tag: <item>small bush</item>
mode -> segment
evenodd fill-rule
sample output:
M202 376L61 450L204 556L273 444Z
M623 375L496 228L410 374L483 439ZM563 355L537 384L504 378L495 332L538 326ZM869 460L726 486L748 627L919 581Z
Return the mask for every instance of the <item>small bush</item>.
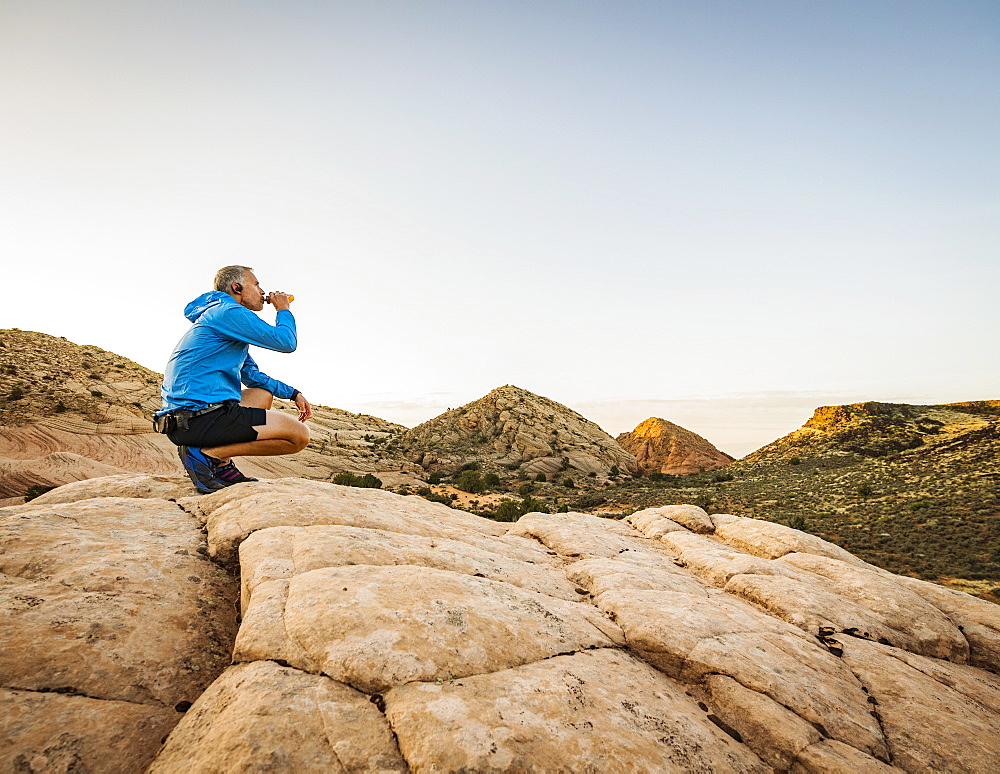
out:
M8 395L8 399L12 401L21 400L24 396L24 392L21 387L15 386Z
M471 469L464 469L455 481L455 486L459 489L466 492L476 494L483 492L486 488L481 475L477 470Z
M519 506L515 501L508 499L503 499L494 512L493 518L497 521L502 522L515 522L522 514Z
M427 487L425 487L418 490L417 494L432 502L436 502L450 506L453 500L447 495L435 493Z
M499 476L493 472L487 472L482 475L482 480L484 485L489 488L495 487L499 486L501 482Z
M474 461L472 462L466 463L461 467L460 472L472 470L480 470L480 463Z
M620 475L620 468L616 465L612 465L609 471L609 475L612 477L616 477Z
M801 460L802 459L797 456L792 456L788 461L790 465L796 466L801 464Z
M857 488L857 494L861 497L866 499L872 496L874 492L872 485L866 482L861 484Z
M525 483L519 486L517 491L518 495L524 498L529 497L534 490L534 484L530 483Z
M346 471L336 475L331 481L335 484L363 488L381 488L383 482L372 474L366 474L361 477Z
M562 485L567 488L575 488L575 482L571 477L567 477L562 480Z
M103 397L103 393L101 391L97 390L93 390L89 393L94 397Z
M540 472L536 475L535 480L536 482L543 483L547 481L546 473Z
M605 503L607 499L603 496L598 494L592 494L581 497L575 501L575 507L582 509L596 507Z
M61 413L67 411L67 406L60 399L57 403L54 409L55 413Z
M441 482L443 475L441 472L432 472L428 477L428 483L433 485Z
M569 511L569 506L565 503L560 505L557 511L557 513L568 513Z

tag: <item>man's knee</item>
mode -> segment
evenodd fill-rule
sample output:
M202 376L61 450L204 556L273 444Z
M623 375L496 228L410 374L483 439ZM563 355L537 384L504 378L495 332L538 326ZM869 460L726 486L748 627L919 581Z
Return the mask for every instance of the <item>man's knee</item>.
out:
M307 446L310 439L310 431L307 425L301 422L297 422L298 427L296 432L291 440L296 447L295 451L298 452L304 450Z

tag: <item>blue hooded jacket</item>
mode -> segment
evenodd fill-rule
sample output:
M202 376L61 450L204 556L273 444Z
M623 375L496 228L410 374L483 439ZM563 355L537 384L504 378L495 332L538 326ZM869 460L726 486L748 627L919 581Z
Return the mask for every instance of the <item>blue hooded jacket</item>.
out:
M288 309L278 311L275 326L268 325L253 312L237 303L233 297L223 291L211 291L201 295L186 306L184 314L193 324L177 344L167 365L161 392L163 403L161 414L181 408L195 410L227 400L240 400L241 386L264 388L279 398L290 399L295 389L261 372L248 352L250 344L285 353L293 352L298 345L294 315Z

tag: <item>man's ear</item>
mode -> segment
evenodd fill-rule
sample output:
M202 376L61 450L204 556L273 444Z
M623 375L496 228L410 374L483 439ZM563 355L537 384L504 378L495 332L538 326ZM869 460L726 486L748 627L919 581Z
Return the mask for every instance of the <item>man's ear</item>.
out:
M236 283L232 283L231 287L234 293L237 292L242 292L243 288L242 284Z

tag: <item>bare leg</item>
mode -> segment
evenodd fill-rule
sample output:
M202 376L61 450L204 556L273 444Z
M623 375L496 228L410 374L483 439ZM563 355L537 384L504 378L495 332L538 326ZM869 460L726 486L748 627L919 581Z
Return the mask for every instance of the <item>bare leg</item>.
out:
M241 405L266 409L266 424L254 426L258 433L258 438L254 441L222 445L217 447L203 448L204 453L225 463L233 456L274 456L291 454L301 451L307 446L310 434L308 426L286 414L272 410L273 394L261 388L245 388L242 394Z
M273 403L273 394L262 388L243 388L241 398L240 405L252 408L260 408L271 411Z

